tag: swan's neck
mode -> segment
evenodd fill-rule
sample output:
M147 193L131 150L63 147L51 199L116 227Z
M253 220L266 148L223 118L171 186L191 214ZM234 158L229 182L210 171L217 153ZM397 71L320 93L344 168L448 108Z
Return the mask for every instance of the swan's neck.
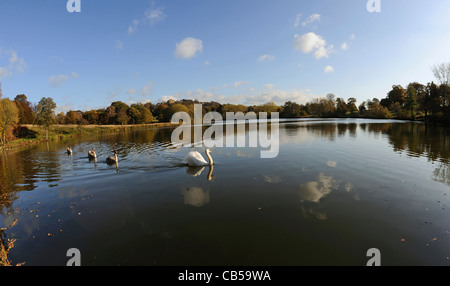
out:
M213 165L213 160L209 153L207 152L205 152L206 155L208 159L209 163L209 165Z

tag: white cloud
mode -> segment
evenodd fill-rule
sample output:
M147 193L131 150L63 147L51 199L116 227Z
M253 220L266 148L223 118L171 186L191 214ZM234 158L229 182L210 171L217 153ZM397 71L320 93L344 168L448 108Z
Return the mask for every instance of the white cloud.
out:
M257 105L273 102L278 105L281 105L288 101L296 102L300 104L304 104L311 101L315 96L300 90L295 90L256 89L250 90L246 93L240 93L227 95L217 92L198 89L198 90L164 96L160 98L160 101L166 101L170 99L177 100L186 99L197 100L201 102L205 102L214 101L223 104L228 104L226 103L234 104Z
M10 63L6 66L0 66L0 78L13 75L15 71L16 72L22 73L27 69L27 65L24 59L19 57L19 56L16 51L12 50L13 49L8 50L4 50L0 48L0 59L3 55L8 57L8 63Z
M11 52L10 60L9 58L10 65L12 65L18 61L19 59L17 54L13 49Z
M128 89L126 93L129 95L139 94L140 96L145 97L151 95L151 94L153 90L153 85L154 85L152 81L149 81L145 86L139 89L132 88Z
M130 34L135 33L139 25L146 24L153 25L164 20L164 19L168 16L164 13L162 8L158 8L154 9L147 9L144 13L144 14L143 18L139 19L134 19L128 28L128 33Z
M309 53L313 51L314 50L326 45L326 41L320 36L315 34L314 32L310 32L301 36L295 35L295 37L293 45L295 50L298 50L304 53Z
M159 100L159 102L167 102L169 100L177 100L182 99L177 96L169 95L165 95L167 96L162 96Z
M147 96L151 94L153 89L153 82L151 81L149 81L147 85L142 88L140 92L141 96Z
M238 81L233 84L233 88L236 88L241 86L250 84L250 82L248 81Z
M204 65L209 66L212 64L208 61L206 61L205 60Z
M116 51L120 51L124 49L124 46L123 41L117 40L116 39L114 47Z
M56 115L57 114L62 112L64 113L68 113L66 112L71 111L75 109L73 105L69 103L70 104L58 105L57 106L55 110Z
M61 74L62 75L54 76L50 76L49 80L50 84L54 87L58 87L63 85L69 78L69 77L70 76Z
M311 15L302 23L302 26L306 26L314 22L319 21L320 21L321 17L321 15L316 13Z
M74 72L73 71L70 75L62 74L54 76L50 76L49 79L49 83L54 87L58 87L64 85L70 78L71 75L74 78L80 78L80 76L78 73Z
M266 55L263 55L258 58L258 62L270 61L274 60L275 57L272 55L264 54Z
M285 102L290 101L295 102L300 104L304 104L308 102L313 98L311 95L304 92L300 90L283 90L269 89L271 90L260 92L256 91L254 94L246 95L244 97L244 104L255 105L264 104L268 102L273 102L278 105L283 105Z
M184 59L188 59L194 57L197 53L202 52L203 48L203 42L200 40L195 38L189 37L178 43L176 44L176 48L174 53L175 57Z
M128 29L128 33L131 34L135 32L136 31L139 24L139 20L136 19L135 18L129 26Z
M340 48L342 49L340 50L346 51L350 48L350 44L346 41L347 42L342 43ZM349 37L350 41L354 41L356 39L356 35L355 34L351 34Z
M313 32L309 32L301 36L295 35L293 44L293 48L298 51L308 54L314 51L314 57L317 59L324 58L322 57L328 58L330 54L334 51L334 46L332 45L327 46L326 40L322 36L318 35Z
M272 89L276 86L273 84L266 84L265 83L264 88L268 89Z
M348 42L344 42L341 46L341 50L344 50L345 51L349 49L350 47L349 43ZM356 35L355 34L351 34L349 37L350 41L354 41L356 39Z
M334 72L334 68L331 66L327 66L324 68L324 72L326 73L330 73Z
M324 58L328 58L330 54L334 52L334 46L332 45L330 45L326 47L324 46L322 46L315 51L314 53L314 57L317 59Z
M294 27L298 27L300 24L301 14L297 14L296 17L295 24L294 22Z
M3 77L5 77L9 75L10 73L6 68L2 67L0 67L0 79Z
M165 15L162 8L158 8L156 9L150 9L146 10L145 14L145 18L150 24L154 24L158 22L163 21L166 17L166 13Z

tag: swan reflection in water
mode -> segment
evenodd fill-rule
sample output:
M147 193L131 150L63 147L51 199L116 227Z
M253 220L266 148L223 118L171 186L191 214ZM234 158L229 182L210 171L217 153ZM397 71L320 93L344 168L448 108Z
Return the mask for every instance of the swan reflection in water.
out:
M111 166L114 165L116 166L116 172L119 173L120 172L118 162L117 161L113 163L110 163L112 162L106 163Z
M209 203L210 199L209 188L205 189L201 187L196 186L192 187L186 187L183 191L184 200L184 204L196 207L200 207L205 205ZM203 172L206 167L202 166L192 167L194 166L188 166L186 169L186 173L191 176L196 177L200 176ZM214 177L213 172L213 165L209 165L209 170L206 176L207 181L212 181Z
M188 166L186 170L186 173L194 177L197 177L201 175L205 168L205 166ZM213 177L214 179L213 170L213 165L209 165L209 170L206 177L208 181L212 181Z
M90 157L88 158L89 162L94 162L94 167L96 170L97 166L97 157Z

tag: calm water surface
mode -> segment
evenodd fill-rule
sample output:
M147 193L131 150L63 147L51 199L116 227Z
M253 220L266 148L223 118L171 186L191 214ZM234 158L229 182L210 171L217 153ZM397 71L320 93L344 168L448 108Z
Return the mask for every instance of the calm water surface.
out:
M365 265L368 259L365 252L372 247L380 249L382 265L450 265L450 213L449 208L450 174L450 133L447 129L411 122L363 120L329 120L287 121L280 124L280 153L275 159L260 159L260 148L213 148L214 168L189 168L182 164L184 157L191 149L170 144L172 129L149 129L92 138L78 138L71 141L36 145L22 150L8 151L0 155L0 224L2 240L17 239L9 257L14 263L24 262L28 265L65 265L68 259L65 254L70 247L81 250L82 265ZM119 164L110 166L104 162L112 149L119 149ZM99 156L97 162L87 159L87 153L94 146ZM74 153L69 157L65 152L68 145L73 145ZM195 148L203 153L204 148Z

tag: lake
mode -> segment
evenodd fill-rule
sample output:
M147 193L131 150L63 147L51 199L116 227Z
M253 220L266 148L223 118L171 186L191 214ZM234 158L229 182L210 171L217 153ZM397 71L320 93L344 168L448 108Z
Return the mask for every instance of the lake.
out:
M279 153L275 158L263 159L260 155L261 147L233 147L213 148L214 167L194 168L183 165L184 156L193 148L204 154L205 147L190 148L173 145L170 140L173 128L147 129L87 138L81 136L66 142L49 142L0 154L0 224L2 240L16 239L15 247L10 250L9 258L14 263L25 262L25 266L38 265L65 265L69 259L66 255L68 248L80 249L82 265L176 265L180 266L211 265L297 266L302 265L365 265L369 259L366 252L373 247L380 251L382 265L450 265L450 217L449 202L450 180L450 130L417 122L358 119L316 119L312 120L281 120L279 127ZM109 165L104 162L114 148L119 151L119 165ZM95 162L87 158L87 152L94 146L99 157ZM73 145L73 155L66 154L67 145Z

